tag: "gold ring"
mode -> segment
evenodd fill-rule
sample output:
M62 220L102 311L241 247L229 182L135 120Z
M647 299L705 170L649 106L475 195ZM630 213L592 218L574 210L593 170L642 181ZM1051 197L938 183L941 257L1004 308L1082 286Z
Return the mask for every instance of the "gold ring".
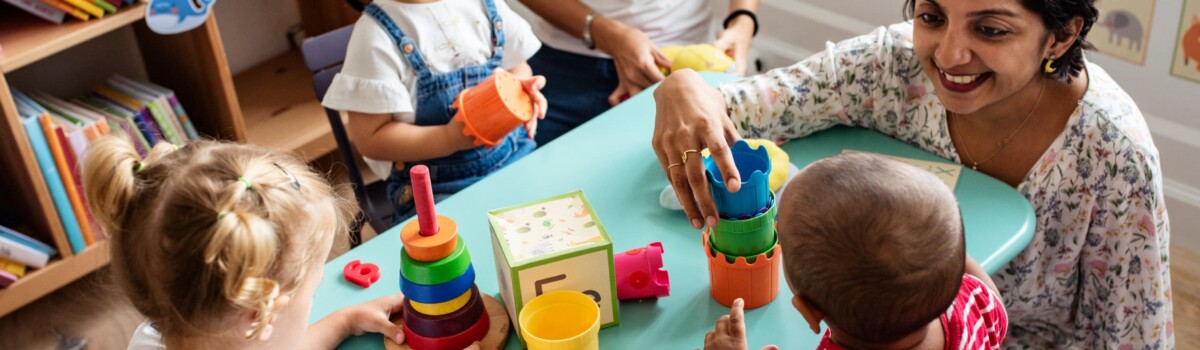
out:
M683 151L683 157L682 155L683 161L681 162L686 163L687 161L689 152L690 153L695 153L699 154L701 153L699 150L691 149Z
M668 165L668 171L672 168L677 166L681 166L683 165L682 161L681 163L673 163Z

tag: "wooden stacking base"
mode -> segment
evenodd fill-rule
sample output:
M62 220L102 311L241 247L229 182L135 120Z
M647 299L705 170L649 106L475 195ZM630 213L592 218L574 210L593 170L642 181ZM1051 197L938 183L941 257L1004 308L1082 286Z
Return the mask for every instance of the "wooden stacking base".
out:
M491 296L481 292L481 296L485 304L486 309L490 319L490 328L487 335L480 342L481 350L498 350L503 348L507 343L511 327L510 321L504 304ZM412 350L407 344L398 344L389 337L383 337L385 349L390 350ZM393 317L393 322L400 322L402 315L398 314Z

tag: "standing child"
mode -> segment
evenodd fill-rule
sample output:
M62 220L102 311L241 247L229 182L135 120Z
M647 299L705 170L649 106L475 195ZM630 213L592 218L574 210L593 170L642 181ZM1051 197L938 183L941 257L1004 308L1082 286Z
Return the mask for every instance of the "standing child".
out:
M262 349L333 348L351 334L376 331L403 343L403 330L388 321L390 314L402 310L402 295L396 294L335 312L307 327L315 289L322 276L324 263L335 238L345 237L354 204L337 194L324 180L291 155L246 145L199 141L179 148L161 143L143 160L127 141L105 139L93 145L84 164L85 190L94 214L111 237L111 266L116 282L136 308L149 319L135 331L129 349Z
M787 186L779 204L778 227L786 279L794 295L792 302L813 332L818 334L822 320L828 326L818 349L998 349L1007 331L1007 315L993 281L966 252L961 216L954 195L934 174L899 161L870 154L850 153L815 162L800 172ZM706 349L746 349L746 342L741 300L736 300L730 316L723 316L705 339Z
M335 78L323 102L326 107L349 112L348 134L375 173L388 179L388 196L392 203L395 223L411 216L414 206L408 172L414 165L423 164L429 167L433 190L438 195L452 194L531 152L536 147L533 139L537 120L545 116L546 102L540 91L545 82L541 76L533 77L526 60L542 46L525 22L502 1L488 0L377 0L366 7L351 36L343 70ZM472 138L463 135L463 123L453 119L452 103L462 90L475 86L497 68L509 70L521 80L534 105L534 116L523 129L514 130L493 148L475 147Z

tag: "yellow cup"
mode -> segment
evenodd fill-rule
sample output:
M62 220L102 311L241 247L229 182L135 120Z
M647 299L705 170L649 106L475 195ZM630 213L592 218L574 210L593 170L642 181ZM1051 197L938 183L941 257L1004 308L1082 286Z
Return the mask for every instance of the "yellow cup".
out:
M600 320L599 308L593 299L582 293L575 291L561 290L546 293L533 299L520 311L519 320L520 331L529 349L538 350L599 349L598 335Z

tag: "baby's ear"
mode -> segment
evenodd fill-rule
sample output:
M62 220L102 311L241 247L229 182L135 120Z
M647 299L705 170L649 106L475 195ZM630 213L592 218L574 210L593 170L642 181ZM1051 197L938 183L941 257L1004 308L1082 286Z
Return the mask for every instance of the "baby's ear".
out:
M793 306L799 311L812 330L814 334L820 334L820 323L823 319L824 315L817 309L808 304L799 294L793 296L792 301Z

